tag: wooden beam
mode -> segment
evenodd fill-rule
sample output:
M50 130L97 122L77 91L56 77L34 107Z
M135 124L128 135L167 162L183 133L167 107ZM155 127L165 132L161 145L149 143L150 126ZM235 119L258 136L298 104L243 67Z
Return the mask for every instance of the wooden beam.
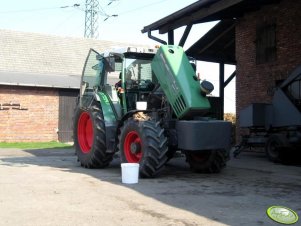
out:
M172 31L168 31L168 44L170 45L174 45L174 30L170 30Z
M163 34L171 30L174 30L185 25L191 24L195 24L197 20L198 21L199 21L204 18L212 15L218 12L244 1L245 0L222 0L224 1L219 1L213 4L208 7L201 8L195 12L190 14L189 16L178 18L180 19L175 19L172 23L168 23L160 28L159 31L160 34Z
M220 63L219 66L219 96L221 100L221 107L220 105L221 113L221 119L223 119L224 115L224 72L225 66L224 68L224 63Z
M186 41L192 27L192 24L190 24L186 26L185 30L181 39L179 43L179 46L183 47Z
M223 48L226 49L231 46L231 45L235 43L235 37L232 37L234 38L230 40L226 43L225 44ZM234 34L234 36L235 36L235 35Z
M236 69L228 78L224 83L224 88L229 84L236 75Z

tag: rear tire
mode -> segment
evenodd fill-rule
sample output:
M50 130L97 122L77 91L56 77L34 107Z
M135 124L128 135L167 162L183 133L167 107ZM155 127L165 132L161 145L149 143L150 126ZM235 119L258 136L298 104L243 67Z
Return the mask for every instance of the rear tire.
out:
M138 120L133 118L129 118L124 124L121 128L121 131L119 136L118 149L120 151L121 163L139 163L140 167L140 176L149 178L157 176L163 168L167 160L166 154L168 150L167 139L164 134L164 130L160 127L159 123L148 119L144 120Z
M288 143L285 137L279 134L274 134L269 137L265 147L265 151L267 156L269 160L275 163L279 163L282 162L284 153L284 147L289 145L286 144Z
M186 160L190 166L190 168L194 171L198 173L219 173L226 165L226 163L228 156L227 152L224 150L217 149L219 150L211 150L199 152L187 152L185 153L186 157Z
M89 109L81 109L79 106L76 108L74 122L74 144L77 156L79 161L83 167L88 168L103 168L109 165L113 157L113 153L106 153L106 143L105 126L103 114L102 110L98 102L94 101Z

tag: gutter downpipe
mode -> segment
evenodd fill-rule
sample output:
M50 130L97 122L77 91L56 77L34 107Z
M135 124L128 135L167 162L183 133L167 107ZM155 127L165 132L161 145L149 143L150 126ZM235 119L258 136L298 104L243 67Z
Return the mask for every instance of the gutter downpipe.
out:
M151 34L151 30L148 31L148 36L149 38L162 44L165 45L167 44L167 42L152 35Z

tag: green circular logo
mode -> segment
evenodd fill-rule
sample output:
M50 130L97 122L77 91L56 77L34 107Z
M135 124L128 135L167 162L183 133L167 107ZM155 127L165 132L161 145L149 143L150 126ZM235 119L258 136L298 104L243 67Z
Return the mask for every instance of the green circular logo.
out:
M288 225L296 223L298 221L298 217L297 213L289 208L281 206L272 206L267 209L267 214L269 217L270 218L276 222Z

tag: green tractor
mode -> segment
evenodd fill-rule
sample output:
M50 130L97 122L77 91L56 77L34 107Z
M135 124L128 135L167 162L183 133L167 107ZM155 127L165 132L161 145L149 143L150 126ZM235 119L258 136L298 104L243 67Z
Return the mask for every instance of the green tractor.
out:
M82 166L88 168L103 168L108 166L112 160L115 153L119 153L122 163L139 163L139 172L141 177L154 177L161 172L166 162L173 157L175 152L181 152L186 155L186 160L195 172L217 173L225 166L229 154L231 131L231 123L210 118L210 104L206 95L213 90L213 86L210 82L204 81L200 82L196 76L193 66L181 47L170 45L164 45L157 49L130 47L117 51L100 54L91 49L86 60L81 81L80 95L74 118L74 143L78 159Z

